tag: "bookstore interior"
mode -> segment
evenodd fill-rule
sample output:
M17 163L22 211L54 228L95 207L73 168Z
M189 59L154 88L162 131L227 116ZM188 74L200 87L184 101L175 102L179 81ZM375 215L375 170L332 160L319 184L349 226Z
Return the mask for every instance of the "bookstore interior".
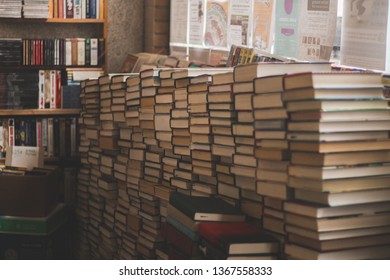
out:
M390 259L390 5L388 0L302 0L153 0L137 1L79 0L0 0L0 28L3 33L0 45L0 259L133 260L320 260ZM119 62L115 60L116 46L137 44L124 35L117 36L113 21L124 16L133 5L143 11L119 32L138 32L144 47L125 51Z

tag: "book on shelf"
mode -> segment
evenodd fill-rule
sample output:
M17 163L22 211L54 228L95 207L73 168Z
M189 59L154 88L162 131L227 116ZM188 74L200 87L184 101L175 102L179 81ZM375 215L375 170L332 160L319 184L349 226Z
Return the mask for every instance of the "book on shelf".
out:
M174 192L170 194L170 198L169 202L175 207L184 213L188 216L197 221L245 221L245 215L239 211L239 209L229 204L220 198L216 197L206 197L190 196L182 194L178 192Z

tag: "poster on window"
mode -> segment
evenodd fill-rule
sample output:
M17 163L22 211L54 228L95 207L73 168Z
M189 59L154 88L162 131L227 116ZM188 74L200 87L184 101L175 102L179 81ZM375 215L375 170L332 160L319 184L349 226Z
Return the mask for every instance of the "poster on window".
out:
M263 50L270 51L272 44L272 36L274 24L274 0L254 0L253 19L253 47L259 49Z
M284 0L282 1L276 1L275 14L275 54L286 56L302 60L315 61L329 61L333 47L336 30L337 18L337 0Z
M344 0L342 29L341 38L341 44L340 63L345 65L376 70L390 70L390 64L388 56L386 56L386 50L390 51L386 37L388 37L388 25L389 7L388 0ZM386 63L388 64L386 69Z
M227 47L228 26L229 0L208 0L206 8L206 17L204 43L206 46L219 47Z
M188 16L188 0L171 0L171 11L170 15L171 21L175 24L170 24L170 43L187 43L187 38Z
M251 42L251 37L252 27L251 23L252 17L251 19L253 0L231 0L230 12L229 35L229 45L250 46Z
M205 17L204 16L204 8L205 0L190 0L189 23L189 43L193 45L203 45L203 33ZM172 22L172 24L177 24L173 22Z

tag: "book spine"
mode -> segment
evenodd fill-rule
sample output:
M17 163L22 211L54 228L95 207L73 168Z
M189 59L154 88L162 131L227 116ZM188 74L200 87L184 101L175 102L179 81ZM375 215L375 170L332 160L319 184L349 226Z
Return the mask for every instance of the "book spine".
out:
M50 70L50 108L52 109L56 108L56 91L57 87L56 74L56 70Z
M8 121L8 146L14 146L15 144L15 125L14 127L15 122L14 118L10 118Z
M73 18L74 16L74 0L64 0L66 1L65 4L66 5L65 8L66 18Z
M73 157L77 156L77 119L75 118L71 118L70 129L70 156Z
M81 18L84 19L86 18L86 0L81 0Z
M83 38L78 38L77 41L77 53L78 57L77 61L77 65L85 65L85 39Z
M73 14L74 16L73 17L77 19L81 19L81 0L74 0L74 5L73 9L74 7Z
M55 92L56 96L56 100L55 107L57 108L61 108L61 101L62 103L61 94L61 72L60 70L56 70L56 90Z
M88 37L86 40L85 38L85 65L89 66L90 64L91 66L91 41Z
M98 41L98 65L104 65L105 63L105 42L104 38L99 38Z
M98 64L98 39L96 38L91 38L90 41L90 46L91 44L90 51L91 52L90 59L90 65L93 66L97 66Z
M36 146L38 147L42 147L42 120L38 119L36 121Z
M50 157L54 157L54 140L53 125L54 119L52 118L48 118L47 125L47 155L50 159Z
M44 70L39 70L39 80L38 85L39 89L38 98L38 109L44 109L45 107L45 92L44 94L45 75Z
M67 38L66 40L65 38L65 65L69 66L72 65L72 43L71 39Z
M86 18L90 18L90 0L85 0L86 4L85 6Z
M55 0L58 1L58 18L64 18L64 1L62 0Z
M72 40L71 38L71 48L72 58L71 65L77 65L78 55L77 53L78 49L77 42L77 38L73 38Z
M89 8L90 14L90 18L94 18L92 19L96 18L96 10L97 0L90 0L90 7L89 5L90 10Z
M43 118L41 121L41 145L43 149L44 156L47 157L48 155L48 120L47 118Z

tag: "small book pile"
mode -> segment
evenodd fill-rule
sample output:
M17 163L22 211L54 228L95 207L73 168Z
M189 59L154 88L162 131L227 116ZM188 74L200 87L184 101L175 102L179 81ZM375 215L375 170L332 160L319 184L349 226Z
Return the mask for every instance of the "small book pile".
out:
M199 238L198 227L201 222L210 221L237 221L241 222L245 220L245 216L238 208L234 207L220 198L211 196L191 196L177 192L171 192L169 199L168 210L166 221L163 225L163 235L165 239L167 247L172 251L176 251L176 255L180 256L184 259L188 259L201 258L201 254L198 242ZM162 247L160 250L163 251Z
M288 169L289 176L288 185L295 191L295 200L285 203L285 217L288 242L285 246L285 252L290 258L315 259L378 259L389 258L390 200L389 178L390 166L390 150L389 128L390 112L387 100L384 99L381 75L377 73L334 73L304 73L286 76L284 80L285 90L282 97L287 103L287 109L290 114L287 136L290 142L291 164Z
M5 18L22 18L22 13L23 1L21 0L10 0L8 1L2 1L0 4L0 17Z
M49 16L49 0L24 0L23 11L23 17L26 18L32 18L47 19Z
M266 260L279 259L281 246L276 238L259 227L246 222L201 222L198 227L198 231L200 238L200 245L203 250L206 259L239 260Z

